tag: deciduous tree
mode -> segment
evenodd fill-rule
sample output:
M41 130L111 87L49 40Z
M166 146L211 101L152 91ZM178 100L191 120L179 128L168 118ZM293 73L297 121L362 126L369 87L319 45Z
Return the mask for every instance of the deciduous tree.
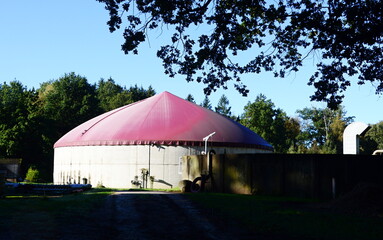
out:
M47 146L45 140L46 135L45 132L47 130L44 118L42 118L39 112L40 108L37 92L33 89L29 90L18 81L12 81L9 83L0 84L0 157L22 158L20 175L23 177L27 169L32 165L42 170L42 176L49 180L51 177L52 165L50 160L52 151L52 145Z
M111 32L123 27L123 36L125 40L122 45L122 50L126 53L138 54L138 46L147 39L150 30L160 29L162 31L169 28L173 33L168 42L158 50L157 56L162 59L165 73L172 77L178 74L184 75L187 81L197 81L206 84L205 93L208 94L220 87L227 88L228 82L233 81L235 88L245 96L249 91L241 80L241 74L258 73L265 71L272 71L276 77L284 77L288 73L298 71L306 58L317 58L316 71L307 79L309 84L315 86L316 90L310 99L325 102L333 109L342 102L343 94L351 84L350 77L357 76L356 84L374 83L378 94L383 92L383 71L381 67L383 60L383 0L279 0L275 1L255 0L251 1L235 0L165 1L147 0L96 0L105 4L105 8L109 11L110 18L107 23ZM254 57L245 62L240 54L248 50ZM198 34L195 33L194 28L198 28Z
M125 105L131 104L132 103L149 97L154 95L155 91L150 87L147 89L141 87L136 86L138 85L132 86L128 89L117 84L115 82L113 79L109 78L108 80L101 79L98 83L96 91L100 106L103 111L109 111Z
M371 128L366 134L368 136L372 139L377 143L377 148L379 149L383 149L383 121L380 122L375 124L373 124Z
M244 113L241 119L241 123L262 137L271 144L275 148L275 152L282 153L287 152L289 148L289 143L287 139L287 130L286 126L288 119L285 112L280 109L275 107L274 103L264 95L258 95L253 103L249 102L244 108Z
M150 85L147 90L141 86L142 87L138 87L136 83L135 85L130 87L126 90L131 94L131 100L132 102L136 102L147 98L155 95L156 93L156 92Z
M311 108L306 108L297 111L301 120L301 135L298 137L304 147L311 153L342 153L342 148L343 134L345 127L353 121L353 117L346 116L346 112L342 106L337 110L332 110L328 108L317 108L313 107Z
M109 78L108 80L100 79L100 81L98 82L96 91L97 97L99 101L100 107L105 112L122 106L131 103L131 100L127 93L125 93L123 88L119 85L115 83L113 79Z
M287 140L287 144L289 147L288 152L295 153L300 151L298 149L299 145L299 141L298 136L300 135L301 131L301 127L300 122L298 118L295 118L289 117L285 123L286 133Z
M57 80L47 82L42 84L38 92L41 103L41 109L45 117L53 121L54 126L52 126L57 132L57 137L60 137L67 132L82 123L101 113L96 95L96 86L89 84L86 78L75 74L76 73L65 74L65 75Z
M13 81L8 84L4 83L0 85L0 155L14 157L18 156L22 151L21 146L27 135L28 130L31 126L29 120L31 116L31 110L34 92L32 91L27 91L25 87L18 81Z
M368 130L365 136L361 139L360 143L361 149L361 153L370 155L371 154L376 150L382 150L383 148L383 121L380 122L375 124L371 124L371 129Z

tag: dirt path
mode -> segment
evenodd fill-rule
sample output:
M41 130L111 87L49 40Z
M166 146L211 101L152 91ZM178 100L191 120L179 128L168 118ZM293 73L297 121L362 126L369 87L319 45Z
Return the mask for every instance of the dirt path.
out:
M233 232L230 233L219 229L200 213L198 209L187 199L181 194L158 192L151 193L143 192L118 192L108 197L104 210L102 208L103 224L103 228L106 232L103 235L107 233L109 239L239 239Z
M116 240L150 240L165 239L184 240L195 239L200 240L209 239L214 240L237 239L253 239L254 237L243 233L239 231L238 223L233 223L231 219L219 218L213 218L212 212L196 207L184 194L160 192L116 192L106 198L105 203L89 214L80 214L75 205L72 212L70 205L60 214L49 212L49 208L41 210L35 209L25 209L21 212L15 212L15 218L4 219L0 221L8 221L7 227L1 227L6 224L0 224L0 239L15 240L27 240L31 239L46 240L103 240L107 239ZM34 221L25 221L20 215L27 216L35 213L37 216L29 216L25 219L34 219Z

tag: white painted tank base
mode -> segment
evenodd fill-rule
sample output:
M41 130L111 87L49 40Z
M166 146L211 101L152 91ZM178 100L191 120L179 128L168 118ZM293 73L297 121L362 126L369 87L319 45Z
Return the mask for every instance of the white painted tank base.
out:
M131 145L124 146L84 146L60 147L54 149L54 183L60 184L75 183L87 183L93 186L103 186L113 188L131 188L135 186L131 183L137 175L141 181L141 169L146 169L150 170L150 176L153 176L155 180L152 187L149 179L147 185L150 188L171 188L178 187L178 183L182 180L182 156L200 154L204 147L181 146L173 146ZM217 154L224 153L270 153L270 151L251 148L225 148L219 147L213 148Z

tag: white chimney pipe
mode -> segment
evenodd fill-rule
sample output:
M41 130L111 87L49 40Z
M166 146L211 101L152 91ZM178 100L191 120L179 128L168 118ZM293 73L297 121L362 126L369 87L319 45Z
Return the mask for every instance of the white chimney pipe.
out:
M359 137L364 135L371 127L368 125L364 123L360 122L354 122L347 126L343 134L343 153L346 154L355 154L353 155L359 154Z

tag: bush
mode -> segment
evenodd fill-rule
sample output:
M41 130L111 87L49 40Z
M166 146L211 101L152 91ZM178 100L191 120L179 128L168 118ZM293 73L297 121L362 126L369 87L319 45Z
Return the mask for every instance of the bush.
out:
M25 181L30 182L38 182L40 178L40 174L39 170L34 167L29 167L29 168L26 175Z

